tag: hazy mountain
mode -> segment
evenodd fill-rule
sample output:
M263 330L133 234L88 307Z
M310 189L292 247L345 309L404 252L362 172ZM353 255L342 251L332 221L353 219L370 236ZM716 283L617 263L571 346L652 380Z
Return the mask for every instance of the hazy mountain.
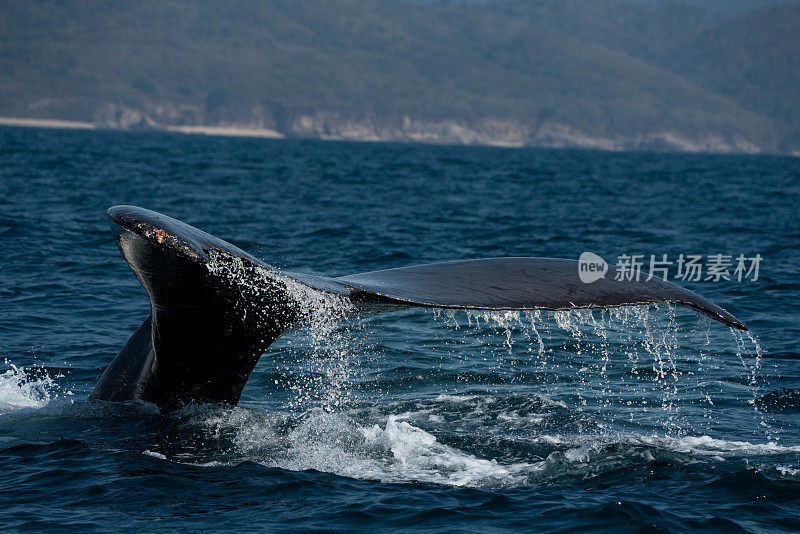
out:
M286 135L334 138L609 148L654 148L725 151L800 151L799 5L769 7L733 17L720 17L683 4L630 2L625 0L500 0L484 3L424 3L393 0L285 0L224 2L175 0L129 2L26 0L0 2L0 115L85 120L112 127L153 127L201 124L272 128Z
M800 5L778 5L743 14L716 22L693 38L676 46L665 61L672 69L707 89L734 99L742 105L771 119L782 126L786 136L781 147L784 150L796 149L800 144Z
M766 6L780 4L795 3L799 0L672 0L684 4L699 7L711 13L733 14L740 13ZM638 0L641 1L657 2L663 0Z

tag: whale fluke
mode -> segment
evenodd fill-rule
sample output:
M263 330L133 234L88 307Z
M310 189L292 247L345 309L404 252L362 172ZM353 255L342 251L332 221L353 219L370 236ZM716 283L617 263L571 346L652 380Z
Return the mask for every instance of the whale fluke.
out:
M119 249L146 291L151 302L151 316L144 321L103 374L89 398L109 401L146 400L169 412L190 403L237 403L249 376L261 355L282 332L301 320L302 313L292 295L293 284L351 300L355 312L381 310L407 306L496 310L562 310L656 303L673 303L692 307L731 327L747 330L745 326L725 310L686 289L660 279L615 281L613 266L606 278L587 285L579 281L577 261L546 258L497 258L437 263L331 278L279 271L227 242L165 215L133 206L115 206L108 210ZM220 276L214 268L225 263L235 268L236 277Z
M168 412L191 402L236 404L251 372L261 355L282 331L294 323L296 312L287 293L286 276L232 245L179 221L155 212L131 206L117 206L108 210L119 249L146 291L151 302L151 314L104 372L90 398L115 401L140 399L152 402ZM232 280L215 275L209 268L213 255L216 262L237 261L238 279ZM265 274L275 273L272 284L260 284ZM333 285L320 279L319 289L333 290ZM306 277L302 283L314 287L314 277Z
M407 305L443 308L503 310L561 310L623 306L650 303L670 303L684 305L700 311L725 324L743 330L748 329L732 315L720 307L692 292L673 283L657 278L649 280L614 280L617 270L610 266L606 277L589 284L580 281L578 273L578 261L548 258L508 257L447 262L391 269L342 277L334 279L350 288L353 294L378 295L389 301Z

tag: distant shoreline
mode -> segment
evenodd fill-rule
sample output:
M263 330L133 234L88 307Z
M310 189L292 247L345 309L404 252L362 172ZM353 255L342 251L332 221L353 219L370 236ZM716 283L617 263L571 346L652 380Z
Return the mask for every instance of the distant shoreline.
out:
M437 141L433 138L383 139L377 137L351 136L344 135L340 136L306 136L295 137L333 141L372 142L405 142L415 144L435 144L465 146L478 146L516 148L586 149L613 152L623 151L644 152L654 152L645 148L605 146L601 143L576 142L575 144L563 143L556 146L502 142L495 140L489 140L467 143ZM273 129L241 126L173 125L162 125L151 122L146 131L225 137L258 138L265 139L285 139L289 136ZM88 122L53 119L24 118L0 116L0 126L8 126L55 129L129 131L130 129L109 127ZM718 150L688 146L675 142L672 150L665 151L678 153L739 154L771 154L757 150ZM800 158L800 151L794 151L789 153L775 154Z
M244 137L280 139L286 136L275 130L263 128L252 128L233 126L175 126L167 125L162 127L154 127L153 131L161 131L187 134L234 137ZM6 117L0 116L0 126L34 127L56 129L79 129L90 130L103 129L92 123L87 122L53 119L45 119Z

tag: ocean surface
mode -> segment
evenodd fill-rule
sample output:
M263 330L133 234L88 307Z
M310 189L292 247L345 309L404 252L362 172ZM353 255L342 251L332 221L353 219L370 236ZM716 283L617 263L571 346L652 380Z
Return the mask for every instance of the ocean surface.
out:
M0 128L0 528L51 531L152 531L163 528L205 531L431 531L792 532L800 529L800 158L619 153L238 139L180 135ZM496 256L542 256L574 259L588 250L615 264L621 255L666 256L697 255L762 256L757 277L678 282L724 307L751 328L742 334L686 309L662 305L576 312L452 313L411 309L360 318L332 312L283 336L262 357L237 406L193 406L164 417L151 404L90 402L86 399L104 369L149 312L148 298L114 245L105 210L115 204L134 204L168 214L227 240L279 268L334 276L435 261Z

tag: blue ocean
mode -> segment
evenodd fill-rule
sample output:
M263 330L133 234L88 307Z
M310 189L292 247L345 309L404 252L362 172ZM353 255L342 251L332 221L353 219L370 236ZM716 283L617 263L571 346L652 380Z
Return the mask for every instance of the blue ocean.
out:
M355 531L720 532L797 532L800 528L800 159L787 157L695 155L432 146L208 137L148 132L70 131L0 127L0 525L5 530L68 531ZM163 416L154 405L86 400L104 369L151 310L147 296L116 247L105 210L119 203L160 211L229 241L277 268L333 276L439 261L500 256L536 256L575 259L589 251L614 264L622 256L642 255L646 272L651 256L672 262L668 274L674 282L680 256L730 257L729 275L676 281L728 310L751 329L743 333L682 307L663 304L577 311L485 312L410 309L356 317L322 305L316 320L282 335L261 358L238 405L193 405ZM757 272L734 272L738 256L761 258Z

